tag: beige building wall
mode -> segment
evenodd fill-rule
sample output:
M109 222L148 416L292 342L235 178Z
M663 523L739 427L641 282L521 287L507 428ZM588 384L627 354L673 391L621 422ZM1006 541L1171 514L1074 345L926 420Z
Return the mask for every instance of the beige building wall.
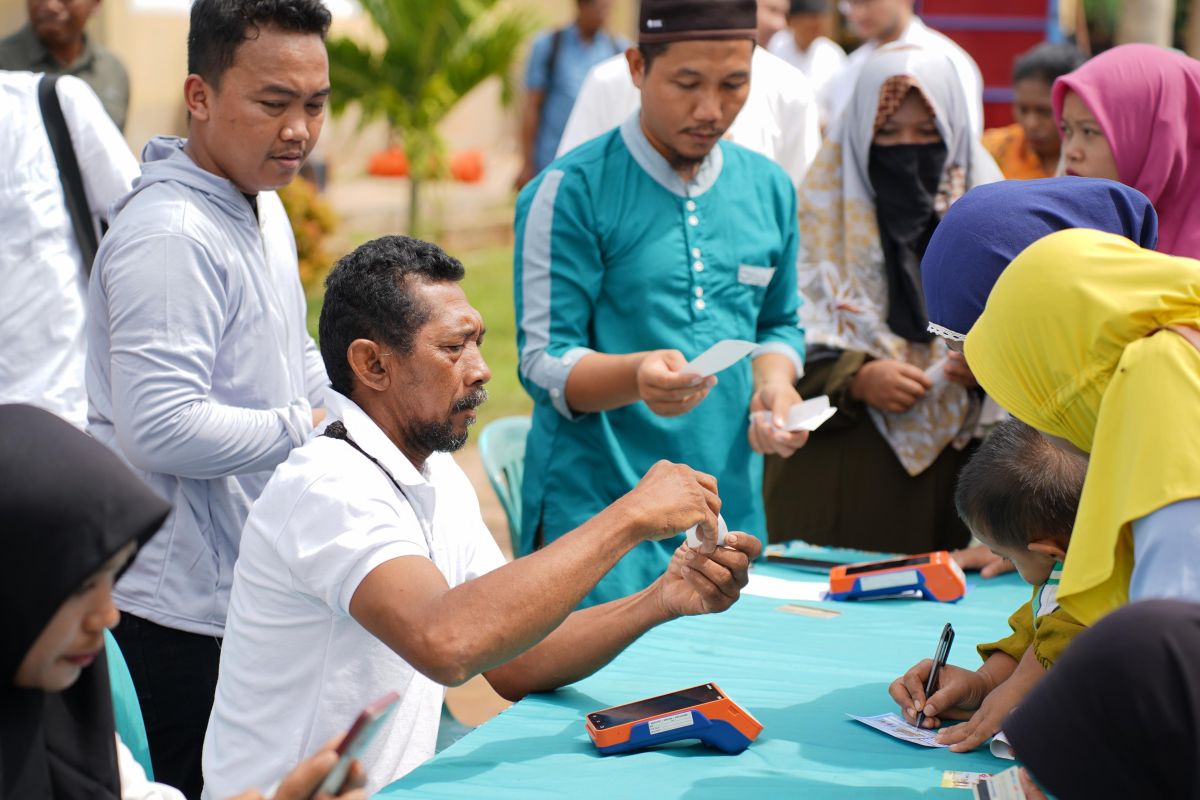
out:
M188 27L186 0L104 0L91 24L91 32L122 59L131 77L131 107L125 136L136 154L151 136L162 133L185 134L186 120L182 103L182 86L186 73L186 39ZM503 161L516 153L517 108L501 109L498 82L493 81L474 92L448 117L443 130L451 149L480 148L491 159ZM388 135L381 125L358 132L353 117L330 121L323 134L321 150L341 174L362 173L367 155L385 144ZM575 0L510 0L515 4L534 9L547 26L560 25L572 19ZM337 0L333 34L353 35L370 29L370 21L348 0ZM25 0L0 0L0 32L12 31L26 20ZM613 27L627 33L635 29L636 0L615 0Z

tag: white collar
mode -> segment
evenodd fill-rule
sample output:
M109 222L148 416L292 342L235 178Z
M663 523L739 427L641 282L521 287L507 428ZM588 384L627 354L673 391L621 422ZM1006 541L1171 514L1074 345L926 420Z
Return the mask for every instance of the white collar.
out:
M620 127L620 135L635 161L654 181L670 192L681 197L696 197L708 191L720 176L723 165L722 142L718 141L702 162L696 174L691 181L685 182L648 140L640 124L640 109L627 118Z
M328 414L325 423L340 420L355 443L383 466L397 483L412 487L428 485L428 461L424 472L418 470L371 417L351 399L335 391L329 391L327 395ZM327 424L319 430L324 430Z

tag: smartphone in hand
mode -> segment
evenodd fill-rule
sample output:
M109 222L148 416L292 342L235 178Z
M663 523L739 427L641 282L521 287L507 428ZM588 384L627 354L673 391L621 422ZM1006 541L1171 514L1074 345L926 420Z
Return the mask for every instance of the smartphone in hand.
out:
M319 788L317 794L323 793L336 797L343 789L352 763L365 752L377 734L382 723L394 709L400 700L400 694L391 692L366 706L347 732L337 749L338 760Z

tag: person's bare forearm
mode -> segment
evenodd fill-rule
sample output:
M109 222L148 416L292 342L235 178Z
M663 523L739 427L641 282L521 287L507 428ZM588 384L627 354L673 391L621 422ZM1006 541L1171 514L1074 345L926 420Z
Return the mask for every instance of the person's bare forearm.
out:
M617 355L590 353L582 358L571 370L566 383L567 404L574 410L584 413L592 413L606 411L632 404L640 400L637 379L638 369L646 353L636 353Z
M638 515L620 500L584 524L544 548L482 576L448 590L428 605L425 630L440 638L436 650L442 654L441 662L451 673L441 675L443 683L454 685L509 661L547 636L571 614L586 594L602 579L621 557L641 541L643 534Z
M779 353L768 352L761 355L753 360L753 372L754 386L756 390L775 383L794 385L797 379L795 366L790 359Z
M981 667L976 671L986 680L988 693L1010 678L1017 669L1019 662L1003 651L993 652Z
M648 630L674 617L665 610L653 585L638 593L615 601L573 613L552 633L538 645L516 658L486 673L487 678L495 690L507 699L515 701L532 692L549 691L583 679L603 667Z
M521 137L521 144L523 157L526 164L533 164L535 157L535 146L537 133L540 123L541 108L544 92L539 90L531 90L527 93L522 114Z

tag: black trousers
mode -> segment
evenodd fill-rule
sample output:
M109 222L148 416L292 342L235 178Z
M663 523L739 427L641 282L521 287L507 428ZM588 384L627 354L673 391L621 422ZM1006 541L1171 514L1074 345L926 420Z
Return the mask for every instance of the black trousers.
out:
M220 654L221 639L167 628L125 612L113 633L128 664L144 718L155 777L156 781L178 788L190 800L199 800L203 784L201 765L202 746L215 694Z

